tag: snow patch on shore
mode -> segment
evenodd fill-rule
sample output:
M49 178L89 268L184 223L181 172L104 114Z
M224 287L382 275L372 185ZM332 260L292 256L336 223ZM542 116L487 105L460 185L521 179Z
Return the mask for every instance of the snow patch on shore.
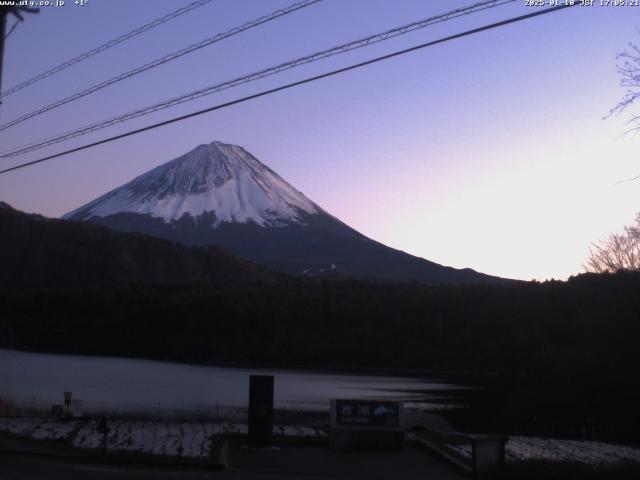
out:
M506 462L513 462L531 460L538 460L560 462L575 462L590 465L614 465L629 462L640 462L640 449L626 446L600 442L568 440L533 437L514 436L509 438L506 444ZM455 445L446 445L449 449L464 457L471 459L472 455L472 449L470 444L459 444Z
M247 424L234 423L149 421L110 420L108 424L107 447L109 451L131 452L156 455L179 456L194 458L207 458L212 454L211 449L212 442L215 438L225 434L247 434ZM64 441L75 448L84 449L103 449L104 434L98 431L99 421L87 419L49 419L26 417L0 417L0 431L42 441ZM274 436L325 437L326 433L316 428L284 425L276 425L273 430Z

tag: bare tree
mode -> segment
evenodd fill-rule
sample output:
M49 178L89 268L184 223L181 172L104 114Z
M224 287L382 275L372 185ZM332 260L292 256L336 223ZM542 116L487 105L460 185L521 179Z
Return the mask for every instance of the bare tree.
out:
M640 99L640 47L630 41L626 50L620 53L616 56L618 72L621 78L620 85L626 88L627 91L620 101L610 110L606 118L616 113L620 113ZM631 127L624 133L638 133L640 130L640 115L633 115L629 122Z
M611 117L612 115L620 113L640 99L640 47L629 41L627 49L623 51L616 56L618 74L621 76L620 85L628 89L622 98L608 113L604 119ZM636 134L640 133L640 115L632 114L631 118L628 122L629 128L622 135L626 135L632 133ZM621 180L618 183L633 181L640 179L640 174L632 178ZM640 35L640 28L638 32Z
M605 241L592 244L590 255L584 267L589 272L601 273L606 272L613 272L623 270L633 270L640 271L640 214L637 214L635 225L625 227L623 233L617 234L613 234Z
M610 235L607 240L592 244L589 256L584 267L586 271L599 273L626 270L640 270L640 213L636 216L635 225L624 227L623 233ZM617 70L621 77L620 84L627 89L622 99L608 112L607 118L614 114L620 113L636 102L640 100L640 47L630 41L627 49L617 55ZM640 115L633 114L629 122L630 127L624 134L640 132ZM638 180L640 175L629 180Z

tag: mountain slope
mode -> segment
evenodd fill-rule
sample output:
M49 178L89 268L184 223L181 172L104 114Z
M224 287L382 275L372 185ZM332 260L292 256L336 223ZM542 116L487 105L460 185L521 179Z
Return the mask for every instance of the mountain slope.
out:
M192 248L174 244L168 241L138 234L125 234L88 223L71 222L27 214L18 211L0 201L0 287L85 287L139 283L152 284L184 284L196 282L229 283L273 283L277 281L273 275L260 267L238 258L219 248Z
M385 246L364 236L325 211L241 147L217 142L198 147L183 156L159 166L87 204L65 215L65 219L89 221L123 231L140 232L189 245L219 245L246 259L295 275L337 275L388 281L418 281L430 284L451 283L484 283L502 280L467 269L453 269Z

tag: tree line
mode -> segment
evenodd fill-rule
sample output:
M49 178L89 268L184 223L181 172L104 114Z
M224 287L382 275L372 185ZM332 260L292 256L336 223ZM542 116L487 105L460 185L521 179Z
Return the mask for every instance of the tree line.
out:
M208 364L227 362L304 367L406 369L440 375L449 373L464 381L487 386L492 395L490 403L479 401L486 423L480 427L512 432L622 439L636 438L640 422L640 353L636 347L640 332L640 272L620 272L613 274L583 274L566 282L522 283L495 285L429 287L418 284L390 284L334 279L298 279L283 277L276 283L230 284L208 282L180 285L136 285L84 288L1 289L0 294L0 345L7 348L92 355L111 355ZM475 417L457 419L467 423L479 420Z

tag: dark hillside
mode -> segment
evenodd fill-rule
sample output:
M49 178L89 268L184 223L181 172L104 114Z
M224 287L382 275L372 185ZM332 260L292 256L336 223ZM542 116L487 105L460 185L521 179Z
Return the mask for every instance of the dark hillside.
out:
M265 269L238 258L218 247L196 248L177 245L170 242L135 233L119 233L94 224L63 221L19 212L5 203L0 204L0 287L75 287L121 285L137 283L154 284L181 284L197 282L274 282L276 277Z

